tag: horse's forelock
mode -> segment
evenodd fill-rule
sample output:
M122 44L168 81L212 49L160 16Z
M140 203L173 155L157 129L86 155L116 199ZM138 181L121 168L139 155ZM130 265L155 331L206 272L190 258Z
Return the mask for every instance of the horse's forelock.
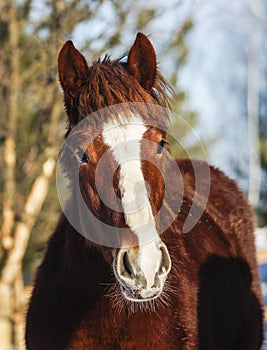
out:
M151 94L142 88L138 82L127 70L125 64L118 61L111 61L106 59L101 62L96 62L90 67L87 82L87 84L82 87L80 94L77 108L81 119L105 107L128 102L141 102L159 105L163 107L169 107L169 93L171 90L168 85L160 74L157 75Z

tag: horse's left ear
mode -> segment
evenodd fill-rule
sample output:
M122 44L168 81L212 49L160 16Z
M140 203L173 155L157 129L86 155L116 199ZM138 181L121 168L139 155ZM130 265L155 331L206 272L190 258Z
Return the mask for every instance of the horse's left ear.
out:
M135 41L129 52L127 66L128 70L131 75L135 77L143 88L150 92L152 88L155 81L157 70L156 54L152 45L148 38L142 33L138 33Z

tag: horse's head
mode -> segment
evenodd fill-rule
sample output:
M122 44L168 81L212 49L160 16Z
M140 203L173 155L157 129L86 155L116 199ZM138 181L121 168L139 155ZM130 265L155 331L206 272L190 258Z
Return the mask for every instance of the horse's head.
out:
M83 198L93 215L102 222L118 229L125 234L120 235L113 251L113 268L125 298L132 301L143 301L153 299L160 295L171 267L171 262L167 247L160 238L157 215L163 203L165 190L163 178L164 160L166 156L166 130L157 126L166 124L166 116L161 116L160 124L150 123L151 109L154 105L165 107L167 103L163 80L157 72L155 51L147 37L139 33L129 52L127 61L110 61L107 57L102 61L97 61L89 68L84 58L69 40L63 47L59 55L59 78L64 91L65 105L69 120L69 129L68 134L75 133L76 126L87 118L86 129L78 131L80 143L73 151L79 166L79 184ZM105 107L110 107L109 112L100 113ZM107 255L104 246L100 249Z

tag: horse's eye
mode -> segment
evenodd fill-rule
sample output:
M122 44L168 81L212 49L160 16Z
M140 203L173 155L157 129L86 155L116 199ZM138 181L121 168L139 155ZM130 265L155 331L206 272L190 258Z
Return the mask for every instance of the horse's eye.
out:
M166 142L163 138L158 144L157 149L157 154L162 154L163 149Z
M76 157L77 157L80 163L89 163L90 159L88 154L87 153L87 152L80 148L77 148L75 154L76 152Z

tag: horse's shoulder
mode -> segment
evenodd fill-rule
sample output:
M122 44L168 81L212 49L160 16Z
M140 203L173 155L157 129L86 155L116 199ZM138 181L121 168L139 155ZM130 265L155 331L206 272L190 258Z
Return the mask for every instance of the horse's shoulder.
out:
M185 188L187 185L195 188L197 182L200 189L204 186L209 186L209 192L208 194L210 199L218 201L223 201L224 205L232 205L240 207L241 206L248 207L248 202L244 194L240 189L236 181L232 179L228 176L220 169L200 160L182 159L177 159L176 161L178 165L180 171L183 177Z
M214 217L219 222L221 221L227 229L231 228L235 231L240 231L240 226L244 227L241 231L252 231L254 227L254 217L252 209L244 193L240 189L235 181L224 174L225 173L216 167L210 165L203 161L187 159L178 159L176 160L183 178L184 192L186 196L190 194L191 198L195 195L196 183L198 183L197 191L201 193L206 193L207 197L207 202L205 211Z

